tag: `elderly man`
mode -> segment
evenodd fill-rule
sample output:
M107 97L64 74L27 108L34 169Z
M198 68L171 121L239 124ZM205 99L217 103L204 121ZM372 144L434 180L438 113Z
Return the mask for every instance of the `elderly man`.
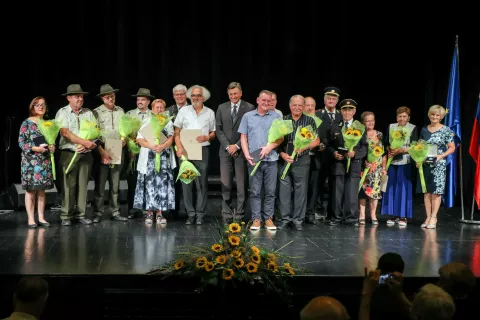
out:
M275 191L277 183L277 166L278 154L276 149L283 140L283 137L272 143L268 143L268 135L269 129L274 120L281 117L278 114L270 110L272 95L270 91L262 90L259 95L256 101L258 106L257 109L246 113L242 119L238 131L241 135L241 143L243 152L248 163L249 180L251 192L251 201L252 223L249 230L259 230L261 226L261 192L263 187L265 191L265 196L263 217L265 226L268 230L277 230L272 220L275 204ZM256 172L251 177L251 173L256 165L255 160L261 162ZM259 152L258 159L254 159L251 155Z
M339 301L333 298L326 296L320 296L313 299L301 310L300 315L300 320L320 320L324 319L333 320L346 320L350 319L350 318L346 309Z
M242 95L242 88L240 83L236 82L232 82L227 86L227 91L230 101L219 105L216 115L216 134L221 146L219 150L221 179L222 187L222 215L225 224L230 224L233 220L240 221L244 218L245 191L245 176L246 162L245 157L241 149L240 135L238 129L244 114L255 109L253 105L241 99ZM236 178L237 202L236 210L232 208L232 202L231 195L233 184L233 173Z
M330 220L333 216L333 209L332 205L333 195L333 184L334 176L332 175L333 157L326 151L324 146L320 145L320 147L317 151L317 156L321 158L321 165L317 187L318 189L318 195L315 206L315 218L321 220L325 219L326 216ZM337 127L342 120L342 115L336 107L339 100L340 90L335 87L326 87L324 90L324 103L325 107L317 111L316 114L322 121L322 126L324 131L329 134L333 127ZM324 206L324 200L325 196L324 187L328 178L328 204L326 209Z
M414 320L427 320L431 319L442 320L452 320L455 313L455 304L451 296L441 288L433 284L428 284L420 288L419 292L415 296L412 302L411 309L411 315Z
M210 92L204 87L196 84L187 90L187 96L191 101L192 105L188 105L180 109L174 123L175 129L175 142L177 146L177 155L179 158L186 153L180 138L180 131L186 129L202 129L202 134L196 138L196 141L202 144L202 160L193 160L191 161L200 173L200 177L196 178L197 193L196 206L193 205L193 183L187 184L182 183L183 196L185 208L188 216L186 224L190 225L196 222L197 225L201 225L206 212L208 189L208 175L209 153L210 142L216 137L215 113L203 103L210 98Z
M150 90L146 88L139 88L137 94L131 96L136 97L136 102L137 108L129 111L128 110L127 114L132 115L138 118L141 122L148 121L153 112L148 108L151 100L155 99L155 96L151 95ZM128 218L131 219L135 218L137 214L142 214L141 210L138 210L133 207L135 193L137 181L137 174L136 167L131 171L129 171L127 176L128 190L128 203L129 213ZM138 163L138 156L128 152L129 158L137 163Z
M120 180L120 176L124 161L122 156L122 163L114 165L101 164L95 177L95 187L94 191L95 199L93 209L93 223L99 223L104 212L104 202L105 186L107 179L109 182L109 205L113 220L120 221L127 221L128 219L120 215L120 208L118 200ZM120 117L124 114L124 110L115 104L115 93L119 90L112 88L109 84L101 85L100 92L97 96L102 100L103 104L92 111L97 118L101 131L102 129L104 139L113 139L120 140L119 127ZM123 139L122 148L126 145Z
M295 95L290 98L289 103L291 114L284 116L284 120L292 120L293 128L293 132L287 135L279 148L281 157L279 171L279 177L281 177L288 163L290 163L290 167L284 179L279 179L279 194L278 201L281 218L281 222L278 229L286 229L292 221L297 231L302 231L306 212L307 202L307 184L310 167L310 157L309 152L317 147L320 142L319 136L314 140L305 148L296 151L295 158L290 157L294 150L294 141L297 129L309 126L315 131L317 131L315 120L313 118L303 114L305 106L305 98L300 95Z
M55 119L59 122L61 139L59 143L60 155L60 164L63 174L63 195L61 215L62 226L71 226L73 216L82 224L92 224L91 220L85 218L86 208L88 183L93 162L91 151L98 147L95 143L91 141L83 139L78 136L82 119L98 124L98 123L92 111L83 107L84 97L89 92L84 92L79 84L72 84L67 87L67 91L64 95L70 104L58 110ZM98 146L102 159L102 162L106 164L110 162L109 157L102 147ZM75 162L72 166L68 174L65 173L76 151L78 152ZM76 212L73 211L76 203Z

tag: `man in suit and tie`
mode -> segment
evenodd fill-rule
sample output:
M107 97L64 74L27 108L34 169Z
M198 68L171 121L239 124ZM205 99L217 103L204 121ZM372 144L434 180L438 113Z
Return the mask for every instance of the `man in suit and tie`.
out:
M242 220L244 216L245 194L245 182L246 160L241 148L240 135L238 128L244 114L255 109L253 105L245 101L241 100L242 94L241 84L237 82L231 82L228 86L227 91L230 101L219 105L216 114L216 132L220 145L219 151L221 180L222 186L222 216L225 224L230 224L233 220L238 221ZM235 173L237 196L237 208L233 210L231 193L233 184L233 173Z
M353 225L357 220L358 196L359 185L362 168L362 162L367 154L368 148L368 144L366 138L366 130L363 134L361 139L353 149L354 150L349 152L345 150L345 144L342 132L343 127L346 129L351 128L354 121L354 116L356 112L357 102L351 99L345 99L339 104L343 118L342 122L332 128L327 151L333 159L332 173L334 177L333 186L333 194L332 201L333 215L329 222L330 225L335 225L339 223ZM350 158L350 167L347 173L347 159Z
M326 144L321 141L319 148L315 152L315 156L321 158L321 164L317 188L318 192L317 200L315 206L315 219L318 220L330 219L333 215L332 198L333 182L332 167L334 160L332 156L325 151ZM316 116L322 120L322 128L328 137L332 128L336 126L343 120L342 115L336 108L341 91L335 87L326 87L324 90L324 101L325 107L316 111ZM328 177L328 204L326 209L324 206L324 200L325 196L324 187ZM310 218L307 222L313 223Z

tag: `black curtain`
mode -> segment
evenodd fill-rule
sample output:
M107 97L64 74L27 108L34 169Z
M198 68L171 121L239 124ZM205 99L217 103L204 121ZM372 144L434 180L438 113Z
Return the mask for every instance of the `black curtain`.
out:
M20 152L17 142L19 125L28 115L28 105L33 97L40 95L46 97L50 118L68 102L61 95L70 83L79 83L89 94L84 106L93 109L102 103L96 96L101 85L107 83L120 90L116 102L126 110L135 109L135 99L131 96L141 87L148 87L155 96L165 99L168 105L173 104L172 89L179 82L189 86L196 84L205 85L213 96L204 104L216 111L218 105L228 100L226 88L230 81L242 83L245 100L255 104L259 90L269 89L277 93L280 110L288 114L288 99L295 94L313 96L321 108L324 87L334 85L342 90L341 99L352 98L359 102L356 118L365 110L376 112L377 128L384 130L395 118L395 108L405 105L412 109L412 123L422 126L427 123L426 110L433 104L445 105L450 68L456 34L459 38L465 193L472 195L474 164L467 151L480 88L479 35L478 20L473 7L456 0L454 6L448 7L433 3L405 2L387 2L309 1L259 1L255 2L189 1L77 1L12 3L4 28L4 52L9 57L4 60L9 86L7 107L2 108L4 115L16 117L12 120L11 148L7 153L3 147L0 164L9 175L8 180L2 179L2 186L20 182ZM218 145L215 141L212 153L210 174L219 174L217 151ZM3 141L7 140L8 127L3 126Z

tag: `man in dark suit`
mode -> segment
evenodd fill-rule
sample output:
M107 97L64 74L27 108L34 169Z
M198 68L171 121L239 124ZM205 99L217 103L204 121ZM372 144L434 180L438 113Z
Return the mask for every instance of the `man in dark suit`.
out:
M246 160L241 148L240 135L238 128L244 114L255 109L253 105L245 101L241 100L242 94L241 84L237 82L231 82L228 86L227 90L230 101L219 105L216 114L216 132L220 145L219 151L221 180L222 186L222 216L225 224L231 223L233 220L238 221L242 220L244 216L245 194L245 184ZM232 209L232 199L231 194L233 183L233 173L235 173L237 196L237 204L236 209Z
M362 135L361 139L353 149L354 150L349 152L345 150L345 144L342 132L343 126L346 129L351 128L356 110L357 103L351 99L345 99L339 104L343 118L342 122L332 128L327 151L334 160L332 169L334 177L333 186L333 196L332 201L333 215L329 222L330 225L335 225L339 223L353 225L357 220L358 196L358 192L363 160L367 154L368 148L366 137L366 130ZM351 159L349 171L347 173L347 158Z
M180 109L188 105L186 93L187 93L187 89L185 85L181 84L177 84L172 90L175 103L166 109L169 113L173 117L171 121L174 123ZM170 218L177 219L179 218L180 206L180 202L182 191L182 185L180 180L175 182L175 210L171 210L169 213ZM178 176L178 172L180 165L180 161L176 154L175 154L177 166L174 170L174 180Z
M334 159L326 150L326 143L321 142L319 147L315 152L315 157L320 158L321 164L317 188L317 197L315 207L315 219L318 220L330 219L333 215L332 200L333 182L332 167ZM342 115L336 107L341 91L335 87L326 87L324 90L324 101L325 107L319 110L314 114L322 120L322 124L321 126L327 136L330 136L331 129L339 124L343 120ZM328 204L326 209L324 206L324 200L325 196L324 187L328 177ZM308 218L307 223L315 223Z

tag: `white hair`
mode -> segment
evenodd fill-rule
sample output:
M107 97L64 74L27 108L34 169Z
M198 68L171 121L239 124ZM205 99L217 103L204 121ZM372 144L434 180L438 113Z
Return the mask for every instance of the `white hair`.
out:
M210 93L208 89L203 86L197 85L193 85L188 89L186 93L187 97L191 100L191 94L192 90L196 88L200 88L202 91L202 95L205 103L210 97Z
M411 313L414 319L431 320L447 320L452 319L455 312L455 303L450 295L440 287L433 284L427 284L420 289L419 293L417 293L412 303L411 309Z
M298 94L294 95L290 98L289 103L290 106L291 104L293 99L299 98L300 99L304 102L302 103L305 104L305 98L301 95Z
M172 92L175 93L175 91L182 91L186 93L187 91L187 89L185 85L181 84L177 84L173 89Z

